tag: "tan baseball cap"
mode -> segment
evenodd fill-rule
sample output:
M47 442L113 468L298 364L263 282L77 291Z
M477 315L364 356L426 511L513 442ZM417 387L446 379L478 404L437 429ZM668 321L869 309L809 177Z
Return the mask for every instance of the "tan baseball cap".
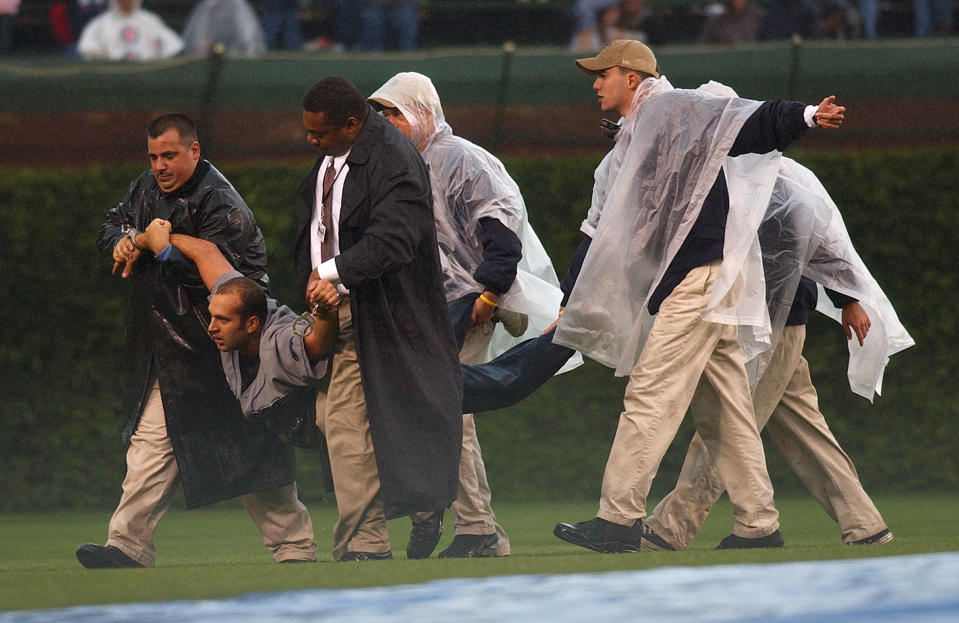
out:
M621 67L645 73L658 78L659 74L656 59L649 47L637 40L618 39L612 41L595 57L575 60L577 66L586 73L593 73L615 67Z
M371 97L368 101L372 103L376 109L394 108L398 107L391 101L381 97Z

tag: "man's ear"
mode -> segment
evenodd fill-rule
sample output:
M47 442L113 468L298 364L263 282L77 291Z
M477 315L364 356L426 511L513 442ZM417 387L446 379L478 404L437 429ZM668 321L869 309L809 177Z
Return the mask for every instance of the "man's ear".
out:
M246 332L251 335L256 333L260 330L261 326L259 317L255 315L252 315L247 319L245 328Z

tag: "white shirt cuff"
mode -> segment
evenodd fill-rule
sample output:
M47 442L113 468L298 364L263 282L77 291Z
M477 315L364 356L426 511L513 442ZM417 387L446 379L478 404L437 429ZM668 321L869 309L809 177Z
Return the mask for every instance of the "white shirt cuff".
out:
M818 106L808 105L804 111L804 118L806 123L808 127L812 128L817 126L815 118L815 114L818 110Z
M337 285L341 283L335 263L335 258L332 258L318 265L317 270L318 276L322 279L330 281L333 285Z

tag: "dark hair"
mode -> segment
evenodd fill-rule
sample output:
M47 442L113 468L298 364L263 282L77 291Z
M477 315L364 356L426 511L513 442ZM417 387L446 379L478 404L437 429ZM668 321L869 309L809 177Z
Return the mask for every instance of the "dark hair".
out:
M151 122L148 129L148 137L155 139L171 128L176 129L181 137L181 143L188 149L194 142L198 141L198 137L196 127L193 121L187 116L181 113L168 113L158 117Z
M327 76L315 83L303 96L302 105L304 111L314 113L323 113L327 123L336 127L343 127L349 117L354 117L361 122L365 120L368 112L368 105L366 99L354 85L344 78L337 76Z
M624 67L620 66L616 66L622 74L631 73L636 74L640 78L640 82L648 78L655 77L645 72ZM656 67L657 71L659 71L658 66Z
M261 327L265 324L267 313L267 302L265 292L257 282L246 277L236 277L226 281L216 290L215 294L236 294L241 303L240 309L241 321L245 323L248 318L255 316L259 318Z

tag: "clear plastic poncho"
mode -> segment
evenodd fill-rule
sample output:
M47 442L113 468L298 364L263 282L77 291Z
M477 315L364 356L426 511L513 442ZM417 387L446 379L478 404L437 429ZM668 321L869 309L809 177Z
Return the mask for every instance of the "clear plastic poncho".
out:
M823 287L856 298L871 319L871 326L862 347L855 338L848 341L849 359L847 374L851 391L872 401L875 394L881 394L883 375L890 356L913 345L914 341L900 322L892 305L855 250L838 209L816 176L806 168L788 158L782 158L778 178L760 232L774 342L779 337L798 285L800 273L816 282L820 289L817 310L840 322L842 310L835 308L824 294ZM763 353L748 365L752 376L764 369L769 353Z
M193 10L184 28L183 34L184 50L187 55L204 55L217 45L225 46L227 55L236 56L252 56L264 53L266 49L265 37L257 15L246 0L202 0Z
M880 394L884 370L890 356L915 344L901 323L892 305L855 250L838 209L814 173L791 159L784 157L779 160L779 169L773 190L758 232L763 264L767 302L772 330L770 348L756 352L749 351L749 344L741 344L751 380L755 381L765 369L784 327L802 274L816 282L820 289L817 310L837 321L841 321L841 310L834 307L824 295L823 286L857 299L870 317L871 327L861 348L856 339L848 340L849 360L847 374L851 391L872 401L875 394ZM750 175L748 156L726 160L727 184L731 201L750 191L750 186L740 181ZM716 94L735 96L735 91L712 80L699 88Z
M454 135L445 118L437 92L428 77L414 72L404 72L394 76L369 97L390 102L403 114L410 126L412 140L428 165L434 202L434 212L447 301L485 289L472 277L483 258L483 249L478 236L480 219L486 217L497 219L516 234L522 243L522 255L515 280L509 290L501 295L499 304L502 308L529 315L529 327L522 336L513 338L498 324L495 330L488 355L492 358L520 341L537 336L556 319L562 298L559 282L545 249L528 222L525 204L519 188L498 159L481 147ZM567 365L564 371L582 363L578 354Z
M760 102L732 97L720 97L705 91L674 89L664 76L643 80L616 137L616 144L596 170L592 204L582 230L594 238L553 341L575 349L626 376L633 369L653 322L647 309L650 296L691 229L743 123L758 108ZM707 321L738 325L741 340L756 354L769 347L771 329L766 304L762 264L757 232L775 181L780 153L746 156L740 173L733 173L750 192L731 196L724 243L724 259L703 317Z

